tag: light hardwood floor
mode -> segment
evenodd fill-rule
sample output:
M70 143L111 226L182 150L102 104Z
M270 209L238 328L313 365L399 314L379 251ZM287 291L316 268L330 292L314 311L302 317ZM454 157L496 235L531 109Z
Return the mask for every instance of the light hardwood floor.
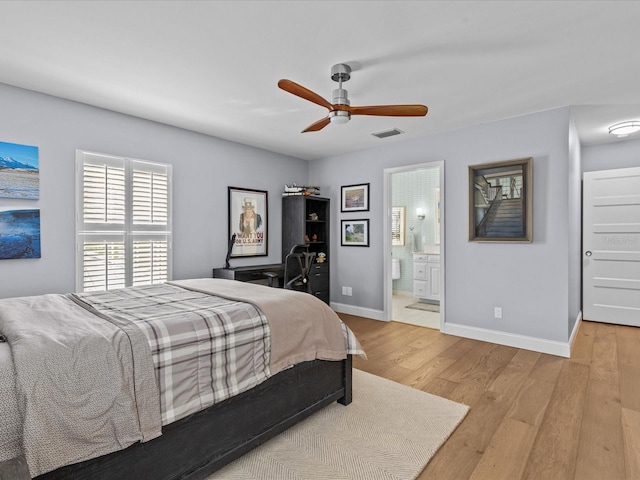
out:
M468 415L419 476L418 480L525 480L640 480L640 328L583 322L578 333L570 359L441 334L436 330L394 322L387 323L344 314L339 315L354 332L368 354L369 360L354 359L354 367L470 406Z

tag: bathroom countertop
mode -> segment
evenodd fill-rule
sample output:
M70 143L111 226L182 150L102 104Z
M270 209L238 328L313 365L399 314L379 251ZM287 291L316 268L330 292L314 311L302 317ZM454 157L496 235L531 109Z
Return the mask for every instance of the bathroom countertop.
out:
M431 246L427 246L422 250L424 251L418 251L412 253L419 254L424 254L439 255L440 253L440 246L438 245L429 245Z

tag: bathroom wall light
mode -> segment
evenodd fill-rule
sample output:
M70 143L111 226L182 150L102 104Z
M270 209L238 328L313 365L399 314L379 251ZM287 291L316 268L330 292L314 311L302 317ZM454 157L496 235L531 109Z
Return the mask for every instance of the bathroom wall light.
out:
M640 130L640 121L626 121L610 126L608 130L610 134L615 135L619 137L625 137Z
M424 209L420 208L417 208L416 211L417 218L420 220L424 220L425 218L425 214Z

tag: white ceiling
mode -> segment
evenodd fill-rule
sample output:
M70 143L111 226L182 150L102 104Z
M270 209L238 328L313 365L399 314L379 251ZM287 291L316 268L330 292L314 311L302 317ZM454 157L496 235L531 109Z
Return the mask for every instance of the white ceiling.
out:
M583 145L615 141L605 130L613 122L640 118L640 54L637 46L640 2L630 1L293 1L5 1L0 2L0 82L10 84L305 159L314 159L562 106L571 106ZM326 109L278 89L277 80L287 77L329 99L337 84L330 79L331 65L348 62L354 71L346 85L352 105L419 103L429 106L427 117L411 118L355 116L347 125L330 125L320 132L300 134L302 129L326 115ZM406 134L381 140L369 134L396 127Z

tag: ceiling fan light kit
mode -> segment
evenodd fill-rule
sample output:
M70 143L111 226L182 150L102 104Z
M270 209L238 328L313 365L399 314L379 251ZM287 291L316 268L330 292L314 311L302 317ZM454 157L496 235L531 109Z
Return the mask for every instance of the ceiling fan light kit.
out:
M426 106L417 104L401 105L361 106L351 107L347 90L342 88L342 83L348 81L351 77L351 67L346 64L335 64L331 70L331 79L339 84L337 89L333 90L332 103L310 90L290 80L283 79L278 82L279 88L299 97L323 107L327 108L329 112L327 116L315 122L302 131L302 133L321 130L330 123L335 124L343 124L348 122L352 115L391 116L425 116L429 110Z
M350 117L349 112L342 110L337 110L336 111L332 111L329 115L331 123L336 124L343 124L347 123L350 119Z

